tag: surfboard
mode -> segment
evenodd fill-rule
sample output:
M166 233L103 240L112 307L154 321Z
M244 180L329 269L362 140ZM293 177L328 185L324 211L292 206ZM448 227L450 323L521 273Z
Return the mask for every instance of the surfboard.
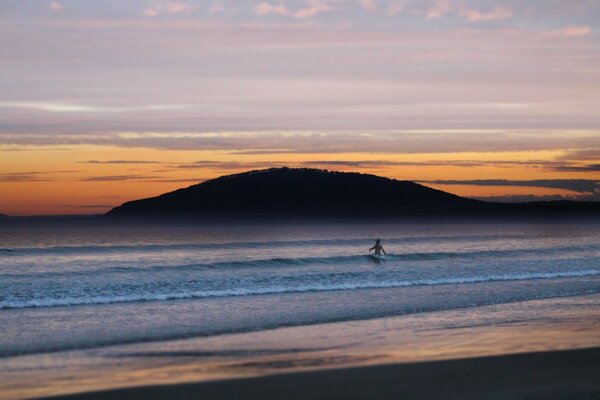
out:
M376 260L385 260L386 258L386 256L381 254L369 254L370 257Z

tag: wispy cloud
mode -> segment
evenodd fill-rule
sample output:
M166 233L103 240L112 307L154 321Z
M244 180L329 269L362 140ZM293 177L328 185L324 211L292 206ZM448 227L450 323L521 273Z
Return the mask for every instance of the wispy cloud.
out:
M207 179L193 178L176 178L168 179L170 178L166 178L164 179L155 179L151 180L151 182L164 183L200 183Z
M463 8L459 11L459 15L465 18L470 22L491 21L495 20L506 19L512 17L512 12L511 8L498 6L492 10L488 12L484 12L476 10Z
M152 1L143 11L143 15L150 17L155 17L162 14L167 14L171 15L176 14L182 14L186 15L191 13L198 7L190 3L183 2L177 1Z
M254 8L255 12L259 15L267 15L271 14L278 15L289 15L289 12L286 6L282 3L278 4L273 4L266 2L262 2L255 5Z
M129 106L125 107L93 106L78 104L74 104L54 102L0 102L0 108L4 108L27 109L47 112L62 113L121 113L141 111L168 111L184 109L189 106L172 104L160 105Z
M600 148L595 148L591 148L579 149L572 149L568 150L565 154L560 157L560 159L567 160L591 160L600 162Z
M298 10L293 14L295 18L302 19L309 18L321 13L329 11L333 9L332 5L325 3L319 0L307 0L307 6Z
M417 166L430 167L434 166L447 167L475 168L480 167L512 168L516 167L523 168L543 169L551 171L572 172L589 172L600 171L600 164L593 164L585 165L548 160L529 160L525 161L509 160L441 160L419 161L397 161L375 160L357 160L359 161L330 160L306 161L301 164L306 165L331 166L340 166L358 168L377 168L393 166L399 167L404 166ZM505 186L503 180L469 181L470 182L497 182L493 186ZM464 181L446 181L446 184L460 184ZM575 182L571 178L569 182Z
M363 8L364 9L370 12L373 12L377 10L378 9L378 5L376 0L360 0L360 3Z
M0 174L0 182L36 182L49 181L49 179L41 177L39 172L18 172L16 173L4 173Z
M447 0L435 0L427 9L425 13L426 20L437 19L443 16L452 10L452 4Z
M546 201L574 200L574 198L561 195L557 194L558 195L511 195L489 196L467 196L479 200L491 202L501 202L506 203ZM583 195L581 196L577 196L576 200L583 201L587 200L590 201L594 201L594 197Z
M103 209L106 208L110 208L115 207L115 205L101 204L90 204L88 205L61 205L61 207L66 208L99 208Z
M53 170L49 171L32 171L20 172L0 173L0 182L43 182L48 181L55 180L57 174L67 174L81 172L77 170Z
M281 166L296 167L343 168L369 170L392 167L445 167L468 168L474 169L484 167L507 168L523 168L542 169L553 171L590 171L591 169L585 170L584 167L558 161L544 160L530 160L526 161L510 160L460 160L455 159L451 160L430 160L416 161L382 160L315 160L293 161L276 160L272 161L251 161L253 162L204 160L188 163L173 164L169 168L186 170L203 169L211 169L222 170L226 169L237 170L265 168ZM482 186L484 182L488 182L492 186L506 186L504 180L469 181ZM437 181L437 183L454 184L462 184L467 181ZM168 169L155 172L169 172ZM571 183L575 180L567 180ZM261 151L256 153L263 154Z
M493 180L445 180L423 181L427 183L449 185L464 185L487 186L507 186L538 187L564 189L587 194L600 194L600 180L584 179L558 179L536 180L515 180L495 179Z
M53 11L62 11L60 10L64 9L64 5L59 2L55 0L56 1L52 1L48 4L47 8Z
M335 153L360 152L394 153L435 153L525 151L556 150L583 150L596 147L600 133L592 131L534 130L530 131L516 130L438 130L374 131L340 131L335 132L323 131L253 131L195 132L191 131L173 132L132 132L73 134L49 133L0 133L0 143L9 146L21 146L26 145L49 146L80 145L84 144L107 145L130 148L137 147L164 149L199 150L222 150L237 154ZM574 159L569 162L563 161L554 163L556 167L567 166L578 166Z
M569 26L562 29L545 32L547 36L560 37L573 38L578 37L587 36L591 34L592 30L590 26L578 26L572 25L574 26Z
M196 162L172 165L172 168L177 169L207 169L230 170L237 170L252 169L267 168L281 166L292 166L302 164L293 162L277 161L250 162L224 161L202 160Z
M468 168L478 166L487 165L488 162L464 160L459 160L445 161L441 160L423 161L400 161L378 160L354 160L350 161L342 160L312 160L302 162L303 165L310 166L348 167L355 168L377 168L395 166L393 167L410 166L446 166L463 167Z
M158 164L161 162L157 161L137 160L111 160L105 161L93 160L89 160L87 161L78 161L78 163L95 164Z
M305 6L295 10L291 10L282 2L275 3L265 2L261 2L253 6L253 9L257 15L262 16L270 15L289 16L298 19L304 19L312 17L318 14L332 10L333 6L321 0L306 0Z
M407 4L407 0L393 0L388 3L386 10L386 14L389 16L394 16L403 12L406 8Z
M570 164L565 164L563 165L558 165L554 167L555 170L562 171L600 171L600 164L577 165Z
M93 176L81 178L80 181L97 182L103 182L124 181L135 181L155 179L162 178L158 176L134 175L106 175L104 176Z

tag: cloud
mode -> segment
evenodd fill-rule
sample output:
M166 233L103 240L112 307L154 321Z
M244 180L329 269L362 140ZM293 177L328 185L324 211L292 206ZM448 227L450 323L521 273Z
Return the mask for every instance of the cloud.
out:
M152 180L152 182L167 183L200 183L204 181L203 179L193 178L181 178L179 179L160 179Z
M256 4L253 8L256 14L263 16L268 15L293 16L294 18L303 19L312 17L320 13L332 10L332 6L319 0L306 0L306 7L297 10L292 12L282 3L274 4L267 2L263 2Z
M252 169L265 168L281 166L297 165L302 163L296 163L281 161L250 162L223 161L202 160L191 163L179 164L172 167L176 169L229 169L233 170Z
M524 202L543 201L553 201L570 200L574 199L571 197L567 197L560 195L506 195L502 196L467 196L479 200L491 202L499 202L512 203L516 202L520 203ZM592 198L588 196L578 196L576 200L592 200Z
M0 174L0 182L38 182L49 181L48 179L40 178L39 176L40 172L20 172L16 173L4 173Z
M370 12L373 12L377 10L378 8L378 6L376 0L360 0L360 5L361 3L362 8Z
M87 161L78 161L78 163L97 164L158 164L161 163L157 161L135 160L113 160L103 161L93 160L89 160Z
M104 182L123 181L142 180L155 179L162 178L158 176L131 175L113 175L111 176L93 176L87 177L80 179L80 181L93 182Z
M560 159L569 160L589 160L600 161L600 148L588 148L584 149L571 150L567 151L565 155L561 156Z
M81 105L49 102L0 102L0 108L11 108L20 109L18 108L50 112L90 112L99 111L99 108Z
M114 205L110 205L101 204L97 205L62 205L59 207L68 208L112 208L116 206Z
M168 111L184 109L189 106L172 104L133 106L119 107L93 106L77 104L54 102L0 102L0 108L4 108L25 109L48 112L59 113L119 113L147 111Z
M375 168L389 166L446 166L451 165L468 167L480 164L467 161L436 161L414 162L391 161L381 160L360 160L356 161L334 160L322 160L300 161L293 162L285 161L243 162L231 161L223 161L203 160L198 162L174 165L173 168L178 169L229 169L236 170L251 169L268 168L281 166L294 167L328 167L337 168L341 167L360 168Z
M143 11L143 15L150 17L154 17L163 14L167 14L171 15L176 14L183 14L187 15L193 12L198 6L183 2L175 1L152 1Z
M61 11L63 8L64 10L64 5L60 3L57 1L53 1L48 4L47 8L53 11Z
M477 167L511 167L534 168L565 172L572 171L591 172L596 171L600 171L600 164L581 165L547 160L535 160L521 161L499 160L441 160L419 161L397 161L375 160L344 161L344 160L320 160L316 161L304 161L302 165L337 166L375 168L379 167L394 166L441 166L470 168ZM457 182L456 185L463 181L446 181L449 182ZM504 181L488 181L480 182L502 182ZM568 181L573 183L573 180Z
M278 15L289 15L289 11L284 4L278 4L276 5L265 2L261 2L254 6L254 11L259 15L267 15L271 14Z
M0 151L7 152L21 152L50 151L66 151L70 149L68 148L53 148L45 146L43 148L28 146L25 147L13 147L0 149Z
M587 36L591 34L592 30L589 26L568 26L568 27L558 30L551 31L547 32L547 36L564 37L570 38L574 37L578 37Z
M334 160L315 160L302 162L303 165L310 166L323 166L363 168L374 168L392 166L442 166L469 167L488 165L488 162L461 160L445 161L441 160L425 161L398 161L376 160L360 160L356 161Z
M423 12L426 20L437 19L449 14L456 15L465 19L469 22L491 21L511 18L513 14L511 8L504 6L496 6L490 11L485 12L479 10L466 8L463 4L459 9L458 5L447 0L436 0ZM393 10L397 13L404 9L404 4L401 4L394 9ZM388 9L388 15L390 14Z
M600 164L577 165L571 165L567 164L565 165L558 165L553 168L554 170L563 171L600 171Z
M197 162L173 165L171 168L176 169L234 169L238 170L247 169L266 168L279 166L298 167L344 168L362 168L369 169L389 167L422 167L426 166L431 167L454 167L469 168L487 166L491 166L500 167L505 166L509 167L513 166L526 167L547 167L556 165L552 162L536 161L511 161L451 160L407 161L383 160L320 160L298 161L294 162L286 161L242 162L228 161L201 160ZM169 170L161 170L155 172L169 172ZM255 152L262 155L264 152ZM247 151L242 154L248 154Z
M81 172L77 170L55 170L53 171L31 171L23 172L1 173L0 176L0 182L45 182L52 180L39 175L46 175L69 173Z
M514 180L497 179L493 180L445 180L423 181L421 182L448 185L464 185L487 186L510 186L533 187L553 188L558 189L564 189L587 194L600 194L600 180L582 179L560 179L538 180Z
M580 131L544 130L523 131L503 130L418 130L392 131L347 131L341 130L336 132L320 131L210 131L205 132L183 131L145 132L67 133L52 132L38 133L19 132L15 133L0 133L0 143L9 146L32 145L36 146L97 145L109 145L121 147L140 147L164 149L207 150L221 150L237 154L331 153L364 152L393 153L437 153L523 151L579 149L594 148L598 142L598 133L594 131ZM545 164L545 168L568 166L578 166L571 161L555 162L551 165ZM537 164L534 159L529 164Z
M386 14L389 16L393 16L398 14L402 12L406 9L406 1L404 0L396 0L394 1L390 1L387 7Z
M436 19L441 17L448 13L453 8L448 0L436 0L433 4L429 6L425 13L425 17L427 20Z
M512 17L512 11L510 8L497 6L492 11L488 12L481 12L476 10L462 9L459 12L459 16L466 18L470 22L489 21L502 19L506 19Z
M332 10L333 8L331 5L323 3L318 0L307 0L307 7L300 9L293 14L295 18L299 19L303 19L315 16L315 15Z

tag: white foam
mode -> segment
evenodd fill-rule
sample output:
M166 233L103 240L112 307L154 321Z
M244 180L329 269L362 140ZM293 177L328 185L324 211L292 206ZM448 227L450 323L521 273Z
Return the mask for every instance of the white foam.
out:
M514 274L503 274L433 279L405 280L370 281L346 283L323 283L305 284L293 286L272 286L261 288L234 288L222 290L203 290L183 292L169 292L161 293L143 292L124 295L108 295L84 297L67 297L39 299L7 300L0 301L0 309L46 307L107 304L147 301L158 301L200 298L245 296L292 293L330 291L405 287L476 283L500 281L510 281L540 279L549 279L591 276L600 275L600 270L594 269L585 270L546 272Z

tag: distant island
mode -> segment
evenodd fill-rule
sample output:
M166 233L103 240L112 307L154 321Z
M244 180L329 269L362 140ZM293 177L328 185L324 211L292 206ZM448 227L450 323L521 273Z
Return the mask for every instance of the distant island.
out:
M126 202L105 214L110 217L180 217L225 218L253 217L260 218L303 217L323 218L332 217L367 217L371 218L449 215L474 216L517 214L590 214L600 215L600 203L592 202L559 201L519 203L495 203L465 198L408 181L401 181L369 174L330 171L316 169L283 167L258 170L223 176L155 197Z

